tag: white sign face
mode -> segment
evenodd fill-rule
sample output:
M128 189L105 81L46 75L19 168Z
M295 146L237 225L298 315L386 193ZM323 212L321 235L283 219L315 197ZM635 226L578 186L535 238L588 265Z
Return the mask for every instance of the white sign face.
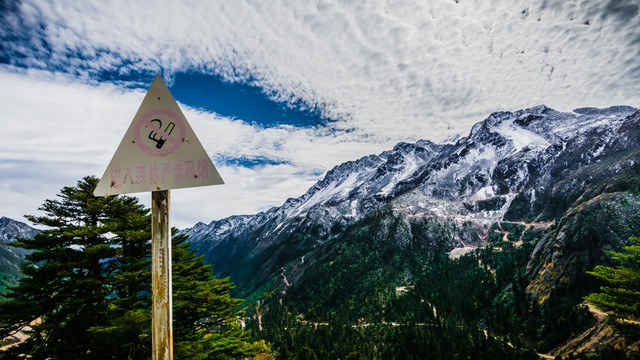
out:
M94 196L102 196L212 185L224 183L222 179L160 76L156 75L140 107L94 192Z

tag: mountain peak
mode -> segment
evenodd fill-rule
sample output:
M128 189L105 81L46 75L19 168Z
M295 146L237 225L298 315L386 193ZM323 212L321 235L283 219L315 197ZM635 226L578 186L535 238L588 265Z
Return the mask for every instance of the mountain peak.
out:
M31 238L40 231L24 223L4 216L0 218L0 244L10 242L18 238Z
M286 263L338 237L340 233L378 209L392 209L411 221L429 218L451 221L477 231L477 238L486 238L486 225L502 221L530 221L537 218L547 221L570 206L578 196L570 195L567 203L556 204L546 201L559 191L573 192L598 180L588 177L575 184L568 180L579 168L593 164L621 147L614 140L618 138L638 138L640 123L627 120L637 109L621 106L604 109L583 108L571 113L558 112L542 104L525 110L495 112L483 121L474 125L469 135L453 143L437 144L425 139L414 143L399 142L393 149L374 155L337 165L300 197L287 200L283 205L255 215L236 218L229 218L184 230L208 262L215 263L219 275L228 276L239 266L248 266L252 261L251 270L243 273L249 279L258 273L271 274ZM631 165L618 162L619 171ZM459 238L460 245L467 240Z
M606 116L620 114L627 114L627 116L638 110L630 106L618 105L617 106L613 106L606 108L585 107L581 108L574 109L573 112L577 114L587 115Z

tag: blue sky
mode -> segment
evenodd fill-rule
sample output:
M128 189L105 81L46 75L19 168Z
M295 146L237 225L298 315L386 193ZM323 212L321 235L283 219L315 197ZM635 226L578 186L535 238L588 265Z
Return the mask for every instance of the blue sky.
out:
M81 176L102 174L156 73L160 72L225 181L223 186L176 190L172 198L173 224L181 228L236 214L251 214L283 203L287 198L300 196L335 165L392 148L397 142L429 139L438 142L468 133L472 125L495 111L520 109L542 104L564 111L586 106L602 107L622 104L640 107L640 0L517 1L501 0L486 2L459 0L285 1L75 1L0 1L0 124L4 128L0 151L0 215L20 219L23 214L35 214L45 198L53 198L63 186L73 185Z
M230 83L218 76L199 73L177 73L174 78L170 89L175 98L194 107L219 114L223 116L241 119L252 125L264 127L271 127L287 124L302 127L309 127L326 126L329 119L322 117L317 108L308 108L300 104L273 101L265 94L260 86L243 83Z

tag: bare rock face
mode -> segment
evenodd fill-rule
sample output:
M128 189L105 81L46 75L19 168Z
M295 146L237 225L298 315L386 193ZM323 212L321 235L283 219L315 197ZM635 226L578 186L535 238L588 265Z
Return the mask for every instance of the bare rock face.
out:
M282 205L254 215L236 216L183 230L206 261L214 264L218 275L231 277L243 293L250 293L305 256L306 264L292 267L301 271L319 259L313 255L353 226L379 212L403 219L398 223L393 221L381 222L403 227L405 231L379 229L381 238L402 247L411 236L423 237L425 245L433 242L435 228L447 228L446 248L478 247L485 245L491 224L504 221L547 229L545 235L537 246L528 267L531 294L543 300L549 289L582 281L579 274L603 259L603 250L620 247L632 234L640 234L638 212L638 185L640 178L640 112L633 107L619 106L604 109L582 108L565 114L541 105L529 109L491 114L487 119L474 125L469 135L452 143L438 144L425 140L414 143L400 143L391 150L338 165L300 197L289 199ZM425 222L438 223L438 227L423 227ZM611 227L604 232L599 224ZM297 278L299 274L288 274L288 278Z
M17 280L21 277L20 267L24 262L24 256L29 252L26 250L5 245L19 238L33 238L39 231L31 227L24 223L5 217L0 217L0 297L7 286L15 285Z

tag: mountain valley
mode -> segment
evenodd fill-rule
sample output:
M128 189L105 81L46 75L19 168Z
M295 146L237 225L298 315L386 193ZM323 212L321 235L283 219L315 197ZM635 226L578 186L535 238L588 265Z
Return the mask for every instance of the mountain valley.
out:
M237 294L244 298L248 311L264 325L270 318L282 327L285 319L291 327L312 323L380 324L425 323L428 312L437 312L444 322L474 324L522 348L548 352L594 321L582 303L582 297L600 286L586 272L598 264L610 264L606 250L618 250L640 232L640 111L624 105L605 109L583 108L565 114L542 105L524 110L494 113L473 127L469 135L453 143L439 144L424 140L412 144L400 143L391 150L337 166L299 198L288 199L283 205L255 215L236 216L182 230L219 276L229 276L237 286ZM295 337L285 340L275 333L268 340L297 349ZM465 293L472 297L471 305L434 292L435 287L455 298ZM376 352L364 348L362 352L375 359L385 352L396 353L390 348ZM484 286L487 290L481 294L466 286ZM458 283L458 288L448 288L438 282ZM496 314L496 306L506 306L506 313ZM455 268L464 279L451 277ZM514 309L498 302L509 299ZM325 348L324 356L337 356ZM423 306L440 301L441 306ZM398 331L389 326L384 333ZM366 333L365 338L383 336ZM449 312L440 309L452 305ZM463 308L467 315L459 317Z
M484 247L489 241L492 223L524 224L526 228L561 229L559 233L573 236L584 236L566 228L573 221L583 221L592 211L602 215L600 210L623 206L637 209L638 146L640 142L639 126L640 116L635 108L621 106L606 109L578 108L572 113L561 113L543 106L519 111L495 113L472 129L470 135L451 144L435 144L429 141L420 141L414 144L400 143L392 150L337 166L301 197L287 200L283 205L255 215L236 216L206 224L200 223L183 231L207 261L214 264L219 275L230 276L238 285L241 294L248 295L285 269L290 280L300 277L293 269L305 269L314 259L312 253L333 241L347 229L377 211L385 211L390 215L399 216L406 225L422 220L445 224L451 230L443 245L448 252L458 248ZM623 217L613 216L609 234L601 238L616 239L612 244L597 242L599 247L618 248L630 236L639 232L639 222L633 211L627 211ZM539 244L536 255L541 255L552 239ZM400 246L409 240L405 235L395 240ZM307 266L295 266L305 256ZM531 264L531 276L537 276L535 265Z
M576 109L565 114L542 105L512 112L497 112L473 126L468 136L440 145L424 139L415 143L398 143L393 149L336 166L302 196L286 200L283 205L254 215L238 215L180 230L219 277L229 277L235 285L235 296L244 298L245 324L256 340L271 342L279 360L308 346L321 358L344 358L356 353L370 359L474 358L537 359L540 353L550 358L593 353L592 359L638 357L638 341L614 333L603 317L584 302L584 298L603 284L587 273L597 265L614 265L607 251L623 249L631 237L640 235L640 110L626 106ZM39 231L22 223L3 217L0 222L0 291L16 283L25 253L4 244L20 237L32 237Z

